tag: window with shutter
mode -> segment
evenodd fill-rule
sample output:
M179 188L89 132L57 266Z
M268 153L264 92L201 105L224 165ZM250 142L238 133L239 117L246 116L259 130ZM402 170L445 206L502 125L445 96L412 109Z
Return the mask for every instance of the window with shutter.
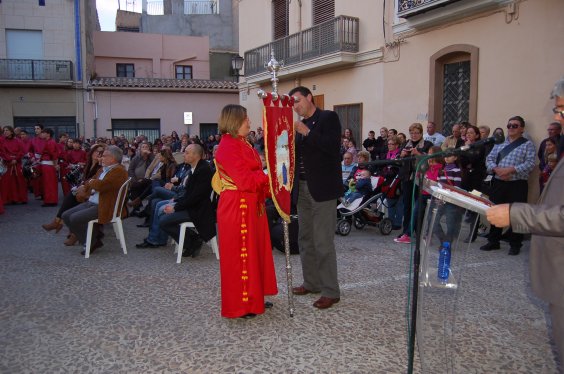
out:
M289 35L289 11L288 0L272 0L273 26L273 40L279 39Z
M335 18L335 0L313 0L313 24L314 26L331 19Z

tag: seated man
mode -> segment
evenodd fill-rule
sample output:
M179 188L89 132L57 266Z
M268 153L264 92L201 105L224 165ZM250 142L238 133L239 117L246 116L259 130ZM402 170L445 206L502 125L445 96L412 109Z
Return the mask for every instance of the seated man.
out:
M148 198L148 203L142 211L136 214L132 212L131 214L145 219L144 223L136 226L139 227L150 227L151 218L155 211L157 203L163 200L169 200L177 196L180 192L184 190L191 168L192 167L188 164L184 162L178 165L174 176L169 183L167 183L163 186L154 187L152 194Z
M101 159L102 167L93 178L87 181L81 186L86 192L91 194L88 200L66 211L62 215L62 219L81 244L85 244L86 240L88 222L98 218L98 224L94 225L93 238L90 250L91 254L98 248L102 246L100 226L110 222L112 217L119 189L128 178L127 171L121 164L123 153L121 149L116 146L109 146L104 152ZM126 210L122 206L122 216L125 216ZM80 254L85 255L85 249Z
M208 241L216 235L215 224L215 218L210 201L212 172L207 162L202 159L204 152L202 147L197 144L190 144L185 151L184 158L186 163L191 165L191 175L188 179L184 190L171 200L165 200L158 202L152 218L149 236L140 244L135 246L139 248L153 248L165 245L169 235L178 241L179 237L179 224L188 221L192 221L202 239ZM195 232L189 232L184 244L183 255L195 257L199 254L202 241Z

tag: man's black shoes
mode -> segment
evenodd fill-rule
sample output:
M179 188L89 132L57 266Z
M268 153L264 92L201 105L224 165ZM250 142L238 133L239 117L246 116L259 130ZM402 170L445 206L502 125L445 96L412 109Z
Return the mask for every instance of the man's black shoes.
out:
M200 239L191 239L190 241L190 245L189 247L184 249L182 255L184 257L190 257L195 258L199 256L203 243L204 242Z
M496 250L500 249L500 243L498 242L489 242L487 243L481 247L480 246L480 250L487 251Z
M163 245L153 244L151 243L146 240L143 241L145 242L138 244L136 244L136 248L157 248L162 246Z

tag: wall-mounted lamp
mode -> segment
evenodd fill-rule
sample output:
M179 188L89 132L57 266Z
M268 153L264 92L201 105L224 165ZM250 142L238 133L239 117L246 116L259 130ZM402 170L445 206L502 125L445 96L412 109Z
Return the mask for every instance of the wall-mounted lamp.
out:
M239 81L239 77L244 75L240 74L240 72L242 70L244 63L244 58L239 55L235 56L231 56L231 65L233 73L233 77L235 75L237 83Z

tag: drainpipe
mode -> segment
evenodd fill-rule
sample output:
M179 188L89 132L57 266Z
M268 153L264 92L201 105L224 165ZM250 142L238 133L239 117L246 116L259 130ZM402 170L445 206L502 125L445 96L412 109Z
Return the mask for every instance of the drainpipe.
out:
M82 81L82 61L81 40L80 5L80 0L74 0L75 7L74 5L75 15L75 51L76 55L77 77L76 81Z
M301 32L302 30L302 0L297 0L298 2L299 7L298 24L298 32Z

